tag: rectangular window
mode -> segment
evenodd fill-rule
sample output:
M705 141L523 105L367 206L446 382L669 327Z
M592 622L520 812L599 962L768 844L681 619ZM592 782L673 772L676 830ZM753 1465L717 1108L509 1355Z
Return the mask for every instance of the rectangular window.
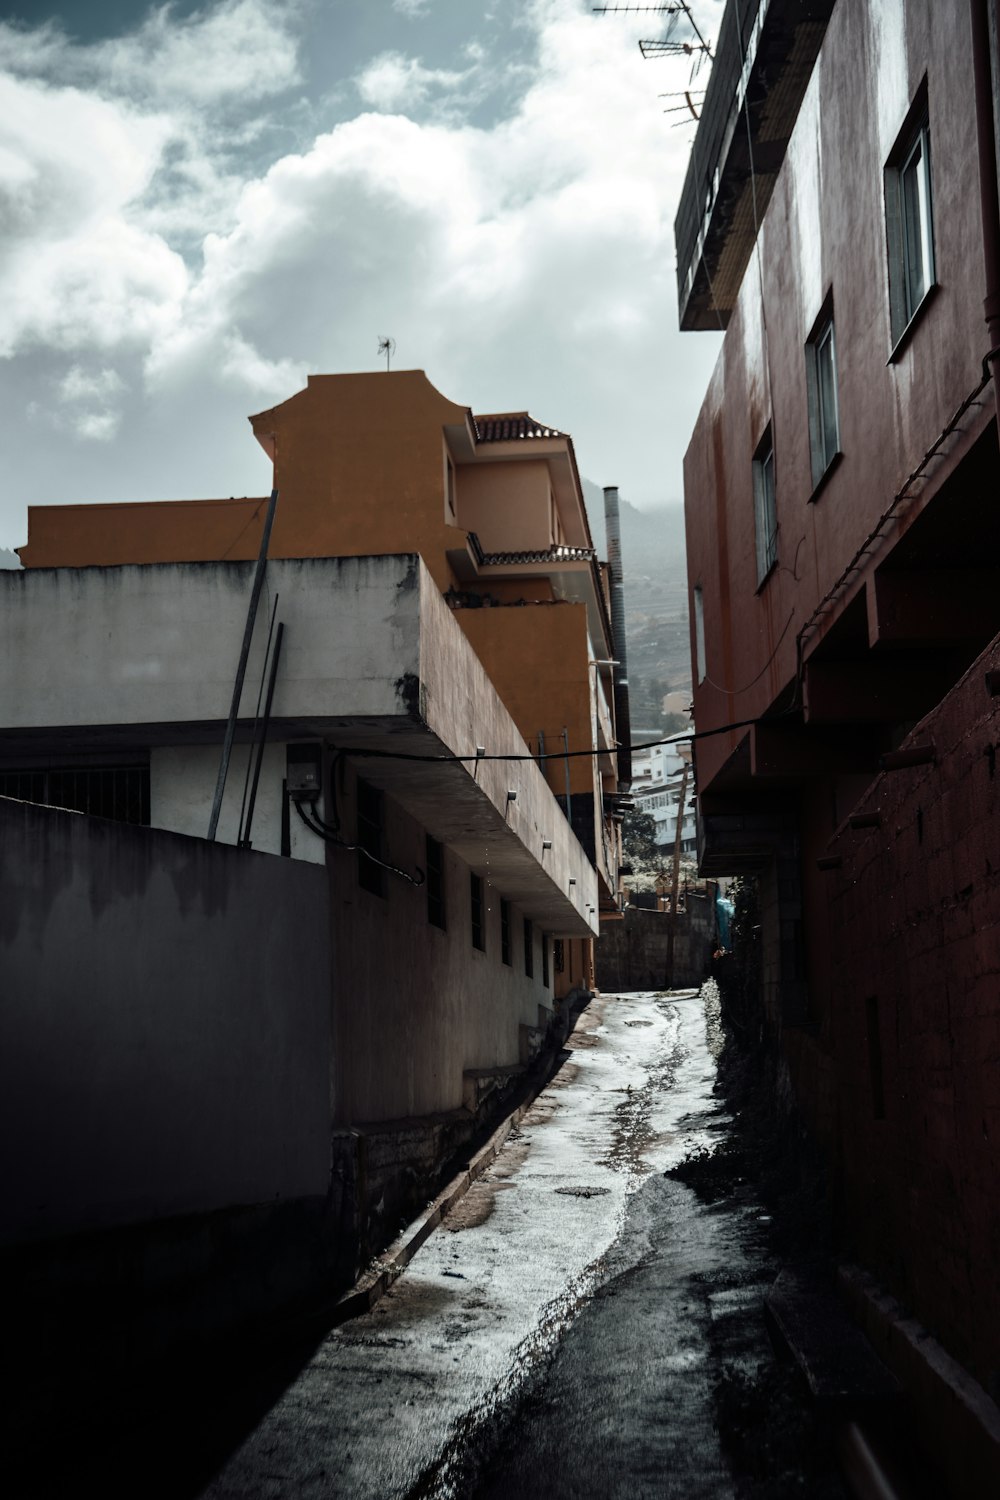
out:
M474 947L481 951L485 951L486 947L485 936L485 917L483 893L483 878L471 873L470 878L471 917L471 940Z
M502 962L508 966L512 965L510 911L510 903L506 900L501 898L500 905L501 939L501 954Z
M0 795L123 822L148 826L150 819L150 774L148 765L92 766L40 769L14 769L0 771Z
M893 345L897 344L935 281L929 125L925 87L919 95L884 171L891 333Z
M533 925L530 919L525 918L523 923L524 945L524 970L527 977L532 978L534 973L533 934Z
M774 449L769 426L753 459L753 476L757 570L758 586L762 584L777 563L777 528Z
M564 940L560 939L555 939L553 945L554 967L556 974L561 974L565 972L565 955Z
M444 851L442 845L428 834L426 840L426 874L427 916L428 922L442 930L446 930L444 860Z
M548 935L543 933L541 940L542 974L542 982L544 987L548 988L550 985L550 968L549 939Z
M379 861L383 860L383 797L380 791L360 779L357 782L357 808L358 882L362 889L382 898L386 895L385 871Z
M706 662L705 626L703 592L701 585L696 585L693 590L694 606L696 662L696 679L698 684L704 681L707 669Z
M829 466L840 450L839 418L837 394L835 338L832 312L826 312L821 318L812 337L806 345L806 363L813 487L819 484Z

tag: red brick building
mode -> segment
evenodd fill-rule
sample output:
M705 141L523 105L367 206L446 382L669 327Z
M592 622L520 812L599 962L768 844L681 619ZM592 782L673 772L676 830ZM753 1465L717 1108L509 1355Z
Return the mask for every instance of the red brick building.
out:
M681 327L726 330L722 351L684 460L696 727L703 874L758 874L766 1015L802 1109L832 1163L846 1248L996 1401L1000 1388L1000 811L996 758L1000 729L1000 497L995 346L1000 344L1000 226L997 219L996 0L730 0L676 222Z

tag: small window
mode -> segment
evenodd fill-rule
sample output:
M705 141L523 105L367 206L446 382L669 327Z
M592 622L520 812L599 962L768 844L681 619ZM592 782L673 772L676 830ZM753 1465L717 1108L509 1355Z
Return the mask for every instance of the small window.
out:
M485 952L486 947L485 934L483 888L483 878L471 873L470 880L471 912L471 940L474 947L479 950Z
M806 346L806 363L813 488L819 484L840 449L839 416L838 408L834 325L832 313L828 311L821 318L812 337Z
M532 978L534 973L533 932L533 925L530 919L525 918L523 923L524 943L524 970L527 977Z
M446 495L448 518L453 524L457 517L456 496L456 482L455 467L449 453L446 457Z
M428 922L442 930L446 930L445 887L444 872L444 853L442 845L428 834L426 840L426 874L427 914Z
M898 343L935 281L929 123L926 94L923 89L911 112L911 116L886 166L884 173L891 331L893 346Z
M564 940L556 938L553 943L554 969L557 974L561 974L565 972L565 953Z
M762 584L777 563L777 529L774 450L770 426L753 459L753 476L757 570L758 586Z
M707 668L706 663L705 630L703 591L701 585L696 585L693 590L695 630L696 672L698 685L705 680Z
M543 933L541 941L542 975L542 982L544 987L550 987L550 966L549 939L548 935Z
M380 791L359 779L357 783L357 816L358 880L360 887L377 896L384 898L386 894L385 870L380 862L383 858L383 797Z
M501 956L503 964L512 966L510 907L510 902L501 898L500 905L501 943Z

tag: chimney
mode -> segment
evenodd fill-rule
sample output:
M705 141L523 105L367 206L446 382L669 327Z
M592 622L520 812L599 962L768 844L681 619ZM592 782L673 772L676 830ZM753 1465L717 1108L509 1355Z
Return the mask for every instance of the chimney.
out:
M613 655L618 663L613 672L616 737L619 741L618 758L619 793L628 792L632 779L628 676L618 487L604 486L604 498L611 599L611 618L613 634Z

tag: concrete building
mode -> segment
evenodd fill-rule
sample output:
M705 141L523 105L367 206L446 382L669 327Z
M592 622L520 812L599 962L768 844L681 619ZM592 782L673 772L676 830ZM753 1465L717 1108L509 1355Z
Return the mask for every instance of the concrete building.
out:
M8 1138L27 1141L21 1196L5 1205L4 1243L42 1249L112 1232L139 1244L132 1281L164 1250L157 1225L198 1258L201 1215L259 1213L240 1253L270 1236L275 1212L305 1216L315 1253L300 1262L300 1280L352 1267L425 1200L433 1175L531 1059L593 977L593 943L603 916L618 917L618 772L628 726L616 727L608 579L593 550L570 438L521 415L478 418L438 394L421 372L312 378L307 390L252 423L275 462L276 509L215 844L205 842L268 502L264 499L31 509L24 570L0 575L0 804L13 832L2 841L3 909L21 916L0 926L4 971L14 990L19 1042L2 1050ZM250 1046L226 983L227 960L248 993L246 1016L273 1044L292 1096L264 1079L270 1046ZM66 1074L55 1017L72 1015L76 1150L68 1152L58 1130ZM144 950L163 955L165 931L187 942L144 994L139 1022L132 998ZM213 997L182 1049L169 995L176 984ZM241 1057L247 1097L267 1104L246 1140L226 1115ZM301 954L287 974L311 992L286 1008L277 979L289 943ZM162 1194L143 1154L172 1163ZM282 1141L247 1154L273 1117ZM31 1182L54 1184L40 1211ZM117 950L131 923L138 952ZM215 1143L202 1154L191 1148L201 1130ZM80 966L45 956L81 954Z
M696 727L696 759L703 873L755 872L760 886L765 1010L803 1111L831 1161L843 1241L881 1287L862 1300L868 1313L891 1294L929 1336L922 1352L883 1319L881 1348L907 1382L960 1494L989 1492L997 1467L977 1469L1000 1391L1000 1331L997 1071L999 878L988 832L997 816L995 673L1000 625L996 348L1000 341L1000 231L997 214L995 3L931 0L728 4L676 223L681 327L726 330L722 351L684 460ZM978 1382L980 1419L934 1379L952 1360Z
M678 817L682 813L680 850L682 854L695 855L697 848L697 816L693 782L689 771L686 782L683 771L692 764L690 740L678 739L663 744L634 749L632 753L632 797L638 811L652 816L656 824L655 842L660 850L671 855L675 847ZM683 811L680 806L682 792L684 796Z

